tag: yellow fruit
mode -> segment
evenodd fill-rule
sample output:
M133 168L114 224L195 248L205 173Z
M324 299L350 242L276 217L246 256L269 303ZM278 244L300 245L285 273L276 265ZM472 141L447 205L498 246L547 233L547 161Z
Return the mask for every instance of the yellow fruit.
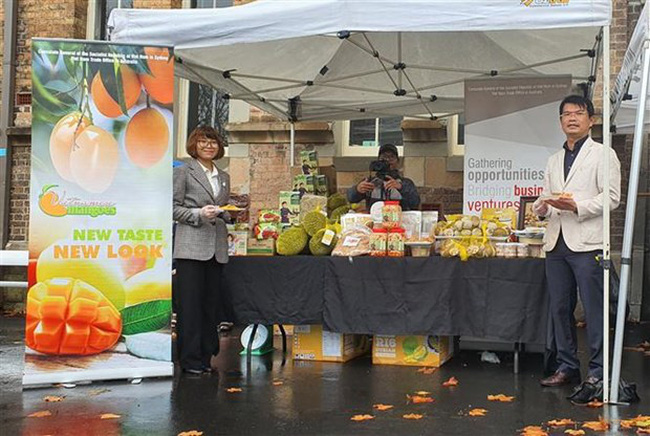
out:
M98 126L90 126L79 135L70 157L70 168L75 182L88 192L97 193L104 192L112 184L119 162L119 150L117 140L109 133Z
M424 360L428 354L428 352L425 346L423 345L419 345L415 350L411 356L414 359L418 361Z
M114 305L117 310L121 310L125 304L125 294L123 282L123 277L119 262L106 259L88 259L84 258L74 259L55 258L55 246L63 247L79 243L73 242L60 241L50 246L41 253L37 262L36 271L36 281L41 282L55 278L69 278L81 280L96 288Z
M127 126L124 139L124 143L129 159L137 166L141 168L148 168L158 163L165 155L168 149L169 137L169 130L164 116L157 110L153 108L146 108L141 110L132 117Z
M114 118L123 115L122 111L119 105L107 91L101 78L101 73L98 71L92 81L91 88L91 96L96 107L105 117ZM127 110L131 108L137 101L141 92L141 84L137 74L128 65L122 65L120 69L125 105Z
M171 279L171 270L168 263L158 262L155 267L140 272L125 281L125 296L126 298L125 305L129 306L153 300L168 300L172 298Z
M83 130L91 125L90 120L82 115L80 112L74 112L65 116L59 120L51 132L49 145L50 151L50 156L54 167L61 178L68 181L74 181L70 168L70 157L75 138L79 136Z
M144 74L140 74L140 79L146 91L157 101L166 105L172 103L174 90L174 59L169 57L169 53L167 48L146 47L144 51L149 58L147 62L152 75Z

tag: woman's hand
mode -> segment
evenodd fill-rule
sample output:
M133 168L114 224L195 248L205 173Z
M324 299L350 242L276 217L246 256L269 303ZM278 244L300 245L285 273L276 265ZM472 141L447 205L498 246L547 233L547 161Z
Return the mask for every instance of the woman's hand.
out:
M373 183L368 181L364 179L364 180L359 183L356 188L359 193L364 195L373 191L374 187L375 187Z
M207 220L214 220L218 214L219 209L213 205L207 205L202 208L201 207L200 215Z
M384 183L384 188L387 190L392 189L396 189L397 191L401 191L402 187L402 185L401 180L395 179L389 176L386 176L387 180Z

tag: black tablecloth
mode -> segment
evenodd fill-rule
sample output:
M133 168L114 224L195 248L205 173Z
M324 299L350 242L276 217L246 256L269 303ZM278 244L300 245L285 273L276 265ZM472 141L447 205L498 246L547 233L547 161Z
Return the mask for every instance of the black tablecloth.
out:
M545 343L548 304L543 259L479 259L462 262L458 259L435 257L422 258L320 257L278 257L233 257L224 269L224 292L232 304L236 321L242 323L323 324L326 329L335 332L373 334L419 334L464 335L532 343Z

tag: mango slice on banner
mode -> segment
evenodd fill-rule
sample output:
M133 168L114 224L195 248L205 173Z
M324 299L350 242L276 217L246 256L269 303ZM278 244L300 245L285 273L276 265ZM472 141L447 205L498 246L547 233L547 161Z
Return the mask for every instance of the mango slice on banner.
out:
M28 292L26 314L26 345L33 350L46 354L59 355L85 355L96 354L113 347L120 337L122 327L120 314L106 297L94 287L82 281L68 278L56 278L35 284Z

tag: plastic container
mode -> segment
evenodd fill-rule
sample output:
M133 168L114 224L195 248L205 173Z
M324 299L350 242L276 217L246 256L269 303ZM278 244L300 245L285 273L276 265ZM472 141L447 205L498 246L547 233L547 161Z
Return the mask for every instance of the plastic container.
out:
M528 246L526 244L522 243L515 243L516 248L517 252L517 257L520 258L527 258L529 254Z
M381 228L377 229L374 229L370 237L370 255L374 257L382 257L387 256L387 241L388 233L387 229Z
M426 257L430 256L431 250L433 243L431 242L420 241L418 242L406 242L405 245L410 248L410 253L412 257Z
M402 210L399 201L385 201L382 210L382 227L386 229L393 229L401 227L401 218Z
M389 231L387 241L387 255L390 257L403 257L404 255L405 230L401 228L394 228Z

